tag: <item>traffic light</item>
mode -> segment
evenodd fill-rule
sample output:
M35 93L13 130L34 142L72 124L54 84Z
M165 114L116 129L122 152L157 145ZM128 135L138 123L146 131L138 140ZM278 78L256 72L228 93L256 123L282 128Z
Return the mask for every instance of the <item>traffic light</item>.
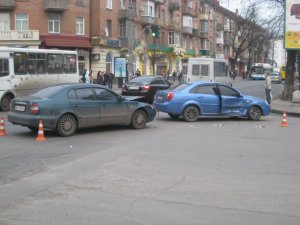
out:
M151 26L151 31L152 37L157 39L158 37L159 39L160 31L160 27L156 25L152 25L154 26Z

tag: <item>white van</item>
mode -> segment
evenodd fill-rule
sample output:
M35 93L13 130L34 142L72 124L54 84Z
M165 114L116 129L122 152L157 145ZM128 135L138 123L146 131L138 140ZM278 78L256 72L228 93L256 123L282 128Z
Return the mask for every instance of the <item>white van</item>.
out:
M206 58L200 57L196 57L198 58L189 58L188 61L186 80L189 82L202 80L204 81L208 81L219 82L229 84L230 82L228 68L228 61L224 59Z

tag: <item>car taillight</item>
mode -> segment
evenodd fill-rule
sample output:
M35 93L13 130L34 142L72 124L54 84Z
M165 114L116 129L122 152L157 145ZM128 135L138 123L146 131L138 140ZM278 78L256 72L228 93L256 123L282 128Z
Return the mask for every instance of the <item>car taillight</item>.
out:
M146 85L145 85L143 89L145 91L149 91L151 87L152 86Z
M170 92L167 93L166 101L171 101L173 99L174 95L174 93Z
M39 112L39 108L38 103L32 103L30 109L32 113L33 114L37 114Z

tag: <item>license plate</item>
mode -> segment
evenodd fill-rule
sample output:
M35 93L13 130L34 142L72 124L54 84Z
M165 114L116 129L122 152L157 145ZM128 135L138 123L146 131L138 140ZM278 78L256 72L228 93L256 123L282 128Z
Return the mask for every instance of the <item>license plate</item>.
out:
M163 100L163 96L159 95L155 98L158 100Z
M139 87L138 86L134 86L132 87L128 87L129 90L139 90Z
M24 112L25 110L25 106L21 105L16 105L15 108L16 111L20 111Z

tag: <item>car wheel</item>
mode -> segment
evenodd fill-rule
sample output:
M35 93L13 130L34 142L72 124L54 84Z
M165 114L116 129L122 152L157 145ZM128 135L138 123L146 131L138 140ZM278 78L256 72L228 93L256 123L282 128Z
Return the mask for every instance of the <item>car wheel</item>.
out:
M10 103L12 99L9 95L7 95L7 94L3 96L1 100L0 107L3 111L8 111L10 108Z
M136 110L138 111L134 112L133 117L132 115L131 126L135 129L141 129L145 127L146 125L147 120L147 116L145 112L142 110Z
M179 118L179 115L170 113L167 114L173 119L175 119Z
M58 121L56 129L59 135L62 136L67 137L65 136L70 136L74 134L77 128L77 122L74 116L70 114L66 114L62 116L61 116L59 120Z
M183 116L184 120L188 122L192 122L197 121L197 120L199 116L200 115L199 110L196 106L188 106L184 109L183 114Z
M262 112L260 108L257 106L252 106L248 111L248 118L252 120L256 121L260 120Z

